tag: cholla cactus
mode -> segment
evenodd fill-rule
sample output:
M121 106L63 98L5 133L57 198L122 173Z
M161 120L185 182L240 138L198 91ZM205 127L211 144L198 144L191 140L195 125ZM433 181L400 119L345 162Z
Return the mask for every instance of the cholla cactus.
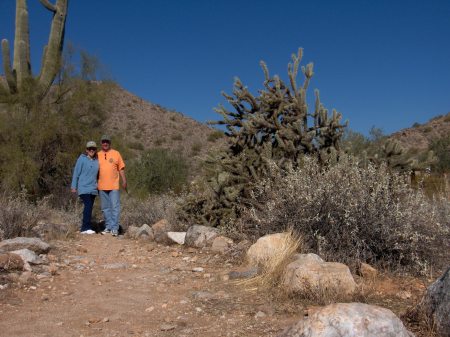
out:
M222 225L234 220L238 215L238 204L244 202L249 195L253 183L265 177L268 170L268 163L274 161L282 169L287 169L298 165L303 155L317 155L322 163L338 158L340 147L340 140L347 124L341 124L341 114L334 110L330 116L321 102L318 90L315 91L315 107L312 113L308 111L306 93L313 74L313 63L300 67L303 52L300 48L297 54L292 55L292 62L288 66L289 85L276 76L271 77L265 62L260 62L265 76L264 89L259 91L259 96L255 97L237 77L234 83L233 95L222 94L235 110L230 112L223 105L215 110L224 118L217 122L209 122L213 124L225 125L230 148L209 160L214 173L209 182L213 192L210 196L199 199L195 196L183 207L193 220L215 226ZM300 86L297 82L299 68L305 78Z
M32 78L30 55L29 26L27 3L26 0L16 0L16 16L13 64L11 65L9 41L5 39L1 41L4 70L7 83L7 89L12 95L23 91L26 86L35 81L37 84L37 98L43 98L49 90L59 70L61 59L61 54L63 47L65 22L67 13L68 0L57 0L54 5L47 0L40 0L41 4L47 9L53 13L53 17L50 32L48 44L44 47L44 51L41 71L36 79Z

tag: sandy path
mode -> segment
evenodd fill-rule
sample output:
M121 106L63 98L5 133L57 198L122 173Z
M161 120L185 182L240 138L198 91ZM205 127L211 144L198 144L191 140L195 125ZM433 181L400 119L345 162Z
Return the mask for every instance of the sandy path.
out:
M4 291L0 298L0 336L57 336L61 337L116 336L275 336L295 318L285 313L279 315L265 296L259 296L255 293L245 291L235 284L222 278L233 267L223 262L223 256L177 247L167 247L149 243L144 243L108 236L94 235L90 236L80 236L73 240L56 242L54 252L62 266L54 277L33 282L23 288ZM195 267L203 267L203 272L192 272ZM254 317L260 311L264 312L266 317Z

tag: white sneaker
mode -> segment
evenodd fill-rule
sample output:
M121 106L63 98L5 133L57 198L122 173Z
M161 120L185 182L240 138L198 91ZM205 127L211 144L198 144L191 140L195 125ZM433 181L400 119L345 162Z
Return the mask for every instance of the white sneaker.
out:
M95 234L96 232L90 229L85 231L80 232L80 234L86 234L90 235L91 234Z

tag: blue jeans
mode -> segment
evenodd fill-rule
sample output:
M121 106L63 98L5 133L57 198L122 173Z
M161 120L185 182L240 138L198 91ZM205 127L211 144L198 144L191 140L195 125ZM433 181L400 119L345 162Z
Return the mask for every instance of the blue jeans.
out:
M79 196L82 201L83 201L84 205L82 223L81 230L79 231L85 231L91 229L91 221L93 205L95 200L96 195L90 194L82 194L80 195Z
M120 194L119 190L100 190L99 193L101 201L101 207L103 214L105 222L105 226L107 230L114 231L119 231L120 202Z

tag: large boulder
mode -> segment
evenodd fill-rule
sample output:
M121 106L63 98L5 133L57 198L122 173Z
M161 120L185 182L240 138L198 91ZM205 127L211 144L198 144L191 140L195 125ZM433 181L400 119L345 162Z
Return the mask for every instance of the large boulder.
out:
M432 322L440 336L446 337L450 337L450 268L448 268L446 272L438 279L428 287L426 293L418 307L418 310L422 313Z
M0 271L7 271L7 272L16 270L21 272L24 268L24 262L20 256L16 254L10 253L3 253L5 254L0 254Z
M192 247L201 248L211 245L213 241L219 234L216 228L199 225L193 225L186 231L185 245Z
M273 256L284 250L285 245L286 241L286 236L290 234L287 233L278 233L266 235L260 238L248 249L247 254L247 259L250 265L257 266L262 264Z
M279 337L384 337L411 337L415 336L407 330L399 318L394 315L390 310L376 306L360 303L336 303L320 308L309 316L303 318L297 323L282 333Z
M50 245L38 238L18 237L17 238L5 240L0 242L0 250L7 251L13 251L23 249L28 249L38 254L48 253L50 249Z
M163 219L159 221L152 225L153 235L154 235L154 239L156 242L165 244L170 243L170 241L167 235L167 233L173 230L173 226L165 219Z
M341 263L331 262L325 262L318 256L314 254L296 254L294 261L287 265L283 279L283 285L287 292L308 295L316 293L323 294L325 293L330 295L339 297L343 295L347 296L353 294L356 289L356 283L347 266Z

